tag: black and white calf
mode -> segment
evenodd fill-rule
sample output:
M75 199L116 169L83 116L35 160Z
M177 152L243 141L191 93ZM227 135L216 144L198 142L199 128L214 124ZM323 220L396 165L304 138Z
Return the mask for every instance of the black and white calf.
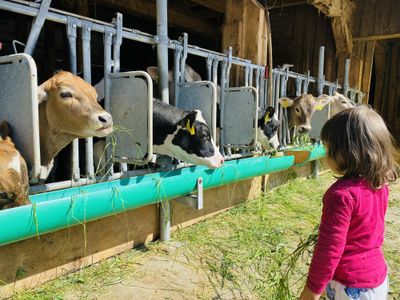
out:
M154 153L171 156L180 160L199 165L204 165L213 168L219 167L223 164L224 160L211 136L211 132L202 115L200 110L185 111L164 103L158 100L153 100L153 147Z
M259 109L258 118L258 128L257 133L258 137L258 141L261 145L263 149L268 150L273 150L278 148L280 144L277 133L280 126L280 122L276 116L274 107L269 106L268 108L263 110Z

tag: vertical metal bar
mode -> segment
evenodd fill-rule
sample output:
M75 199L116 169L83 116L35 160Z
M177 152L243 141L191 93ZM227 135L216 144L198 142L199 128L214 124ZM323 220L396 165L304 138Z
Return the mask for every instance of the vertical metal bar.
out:
M253 86L253 69L250 65L249 80L249 86Z
M212 81L216 87L218 86L218 64L219 62L217 58L214 58L212 68ZM217 95L217 99L220 98L220 95ZM218 93L218 89L217 88L217 93Z
M349 79L350 63L350 59L346 59L345 64L344 82L343 87L343 93L346 98L348 96L349 86Z
M310 72L308 69L307 74L307 76L304 82L303 89L303 93L305 93L303 94L308 93L308 89L310 80Z
M206 60L207 75L207 79L208 81L212 81L212 66L213 60L209 55Z
M220 74L221 81L220 98L220 150L222 155L225 155L224 143L224 109L225 101L224 96L225 98L226 82L226 76L227 62L225 59L222 63Z
M37 41L39 37L41 30L46 19L46 15L50 6L51 2L51 0L42 0L40 7L36 16L33 21L31 30L25 47L24 52L30 55L32 55L33 52L36 46Z
M159 85L162 102L169 104L168 79L168 45L169 41L168 34L167 5L167 0L157 0L157 49L158 59ZM169 200L161 201L160 208L160 241L166 241L170 239L171 215L171 204ZM172 163L171 158L165 156L159 158L158 161L164 171L171 168Z
M113 64L114 62L113 69L113 73L116 73L120 71L120 49L122 42L122 28L123 18L121 13L116 13L115 17L113 20L113 24L115 25L116 29L116 33L113 37ZM126 173L128 171L128 167L126 163L120 163L120 169L122 173Z
M112 34L111 30L106 27L105 29L103 42L104 46L104 105L106 111L110 111L110 92L111 80L110 76L112 69L111 49L112 45ZM105 152L106 156L105 160L106 162L106 171L110 176L114 174L113 165L111 161L112 154L113 148L111 144L112 140L108 137L106 137L106 141L107 147Z
M302 81L300 77L297 77L296 80L296 97L300 96L301 94Z
M245 68L245 86L249 86L249 79L250 67L248 63Z
M183 52L182 50L182 55L180 63L181 81L181 82L185 82L186 80L185 68L187 56L188 39L188 35L187 33L183 33L182 38L181 36L180 41L182 42Z
M84 80L91 84L91 47L90 43L91 37L91 29L89 26L88 22L84 22L82 29L82 44L83 66L83 72ZM86 176L93 180L94 177L93 152L93 139L94 138L90 137L85 139L86 169Z
M260 68L258 69L259 87L259 97L260 95L259 104L260 102L259 106L262 108L266 108L266 101L265 88L265 84L264 71Z
M176 47L174 54L174 77L173 81L174 95L174 99L168 99L173 101L173 103L170 103L177 107L179 107L179 89L178 85L180 81L180 77L181 73L179 65L180 65L181 55L181 50L177 48Z
M70 66L72 74L77 74L77 65L76 46L77 30L77 26L78 20L74 18L66 17L68 18L67 25L67 35L69 44L70 52ZM78 139L74 139L72 143L72 176L73 180L77 181L80 177L79 160L79 143Z
M323 93L324 81L324 55L325 47L323 46L321 46L319 50L318 72L317 86L317 90L318 96L322 94Z

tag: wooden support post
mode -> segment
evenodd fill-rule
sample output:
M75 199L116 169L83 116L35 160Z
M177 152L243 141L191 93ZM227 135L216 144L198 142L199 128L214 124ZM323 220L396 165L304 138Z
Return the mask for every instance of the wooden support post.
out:
M371 81L372 67L374 59L374 57L375 41L368 41L365 46L365 50L364 63L362 80L361 89L365 94L364 98L363 99L363 103L368 104L369 102L369 96Z
M268 30L265 9L253 0L227 0L226 7L225 22L223 28L222 48L226 49L231 45L233 49L233 55L249 59L258 64L265 64L267 52L267 40ZM244 76L241 68L235 67L231 68L232 80L236 85L242 84Z

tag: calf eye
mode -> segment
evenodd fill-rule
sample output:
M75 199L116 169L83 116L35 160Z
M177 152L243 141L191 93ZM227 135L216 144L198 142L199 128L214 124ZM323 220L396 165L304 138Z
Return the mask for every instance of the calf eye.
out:
M60 96L63 98L72 98L72 94L69 92L62 92L61 94L60 92Z
M298 108L296 108L296 112L300 113L300 109Z

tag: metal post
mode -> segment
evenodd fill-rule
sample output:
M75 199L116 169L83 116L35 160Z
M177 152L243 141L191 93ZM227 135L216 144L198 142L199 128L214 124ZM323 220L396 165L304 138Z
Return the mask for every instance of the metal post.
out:
M346 98L348 96L349 86L349 79L350 63L350 59L346 59L345 64L344 82L343 87L343 93Z
M321 46L319 50L319 54L318 71L317 87L317 91L318 95L322 95L323 94L324 82L324 55L325 47L323 46Z
M84 21L82 29L82 44L83 66L83 72L84 80L91 84L91 47L90 43L91 37L91 29L88 23ZM96 176L94 175L93 154L93 139L94 138L90 137L85 139L86 169L86 176L92 179Z
M174 106L179 107L179 91L178 86L180 79L180 66L179 68L181 57L181 50L177 48L176 47L174 54L174 77L173 81L174 95L174 99L169 99L169 100Z
M157 48L158 60L159 82L160 94L163 102L169 104L168 77L168 46L169 42L168 33L167 8L167 0L157 0ZM170 239L171 215L171 205L169 200L161 201L160 210L160 241L166 241ZM162 166L162 170L169 170L172 164L171 158L165 156L158 158L158 163Z
M116 29L116 33L113 37L113 73L116 73L120 71L120 49L122 42L122 28L123 18L121 13L116 13L115 18L114 18L112 23L115 25ZM122 173L126 173L128 172L128 168L127 163L120 163L120 169Z
M33 21L31 30L25 47L24 52L30 55L32 55L32 54L34 50L41 31L41 30L46 19L46 15L50 6L51 2L51 0L42 0L40 7L36 16Z
M225 59L222 63L220 75L221 80L220 99L220 149L221 153L224 157L225 153L224 144L224 121L223 123L224 117L224 107L225 101L224 101L226 85L226 76L227 62Z
M109 111L110 107L110 91L111 81L110 76L112 69L111 49L112 43L112 33L110 29L106 29L104 33L104 38L103 42L104 46L104 106L106 111ZM108 146L107 147L105 152L106 156L105 160L106 162L106 172L111 176L114 174L113 165L111 161L112 151L112 147ZM106 144L109 145L112 143L110 137L106 137Z
M70 66L72 74L77 74L77 63L76 48L77 28L78 20L74 18L68 17L67 28L67 35L69 44L70 52ZM79 160L79 143L78 139L74 139L72 145L72 177L74 181L78 181L80 177Z

